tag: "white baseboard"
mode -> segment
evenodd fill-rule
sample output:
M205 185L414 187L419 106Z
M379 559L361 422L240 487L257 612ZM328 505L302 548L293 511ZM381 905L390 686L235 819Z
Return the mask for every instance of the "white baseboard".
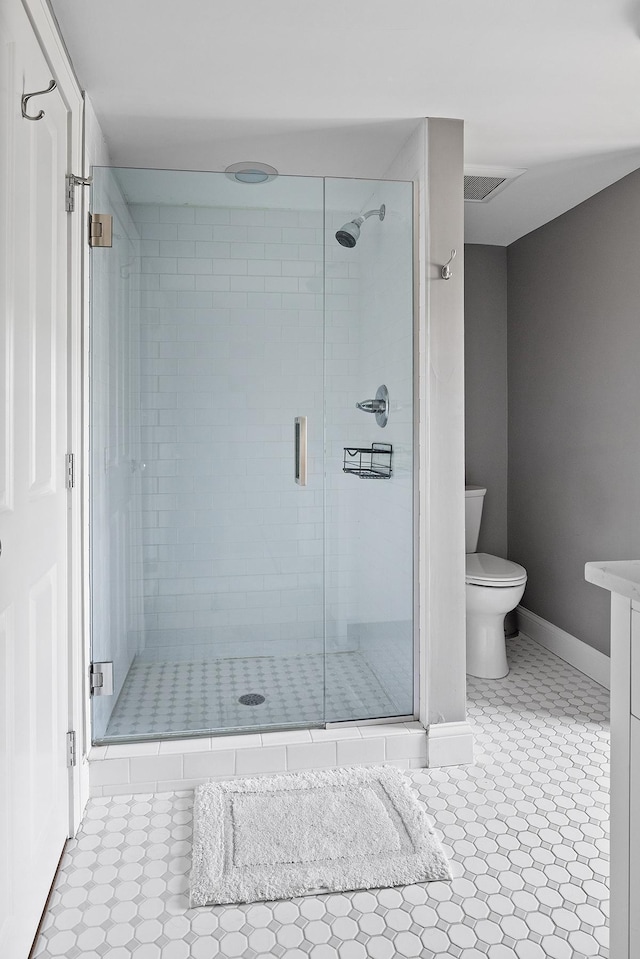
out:
M471 727L467 722L449 722L451 723L431 724L427 730L427 766L434 767L473 763L473 735Z
M610 690L610 664L609 657L568 633L521 606L517 606L518 625L521 633L549 650L579 670L604 687Z

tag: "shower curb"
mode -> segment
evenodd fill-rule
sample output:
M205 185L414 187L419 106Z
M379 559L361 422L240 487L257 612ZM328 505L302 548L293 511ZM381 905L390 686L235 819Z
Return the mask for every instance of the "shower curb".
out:
M90 791L92 797L161 792L192 788L210 779L228 779L313 769L385 763L404 769L421 768L427 766L427 738L425 728L417 722L294 731L178 740L155 741L92 747L88 755Z

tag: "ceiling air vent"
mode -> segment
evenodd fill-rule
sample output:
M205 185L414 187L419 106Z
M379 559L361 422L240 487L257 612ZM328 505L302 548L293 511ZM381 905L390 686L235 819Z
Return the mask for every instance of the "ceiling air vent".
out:
M484 201L498 187L505 182L505 178L477 176L464 176L464 197L465 201Z
M465 169L464 182L464 202L487 202L492 199L525 171L524 169L506 169L483 167L469 167Z

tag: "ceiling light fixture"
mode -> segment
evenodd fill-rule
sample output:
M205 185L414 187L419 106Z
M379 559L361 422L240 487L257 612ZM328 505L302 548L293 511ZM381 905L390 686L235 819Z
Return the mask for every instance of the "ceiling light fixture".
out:
M268 182L274 179L278 176L278 171L273 167L263 163L252 161L243 161L231 165L226 168L224 172L228 178L237 182L245 184L256 184Z

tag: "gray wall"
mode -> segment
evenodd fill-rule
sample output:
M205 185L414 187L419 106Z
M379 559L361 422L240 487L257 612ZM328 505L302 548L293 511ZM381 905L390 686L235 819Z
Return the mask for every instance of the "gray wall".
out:
M606 592L584 582L584 562L640 557L640 171L635 172L578 206L508 247L509 490L508 513L509 557L527 567L529 579L522 605L601 651L608 652L609 598Z
M465 429L466 483L487 487L478 550L507 558L507 252L505 247L466 244L465 249Z

